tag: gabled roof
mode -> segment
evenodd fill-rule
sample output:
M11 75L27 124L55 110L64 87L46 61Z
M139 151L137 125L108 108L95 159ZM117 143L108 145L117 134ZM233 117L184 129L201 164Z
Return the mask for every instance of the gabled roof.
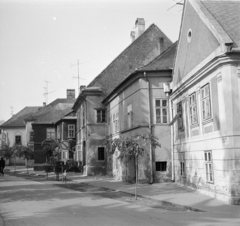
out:
M224 37L226 32L227 34L233 42L233 46L236 47L240 47L240 1L228 1L230 0L224 1L216 1L202 0L201 2L212 16L218 23L221 27L215 26L215 27L221 36ZM211 18L208 13L205 13L205 14L213 25L216 25L215 21Z
M212 32L221 45L236 48L240 48L240 28L239 30L240 24L240 0L228 0L224 1L220 0L188 0L192 5L198 13L207 26ZM229 48L225 48L225 51L229 51Z
M60 103L56 105L48 112L49 113L43 115L36 120L33 124L54 124L61 119L66 115L71 112L71 111L73 104L65 103Z
M172 44L171 40L155 25L153 24L147 29L133 42L122 52L87 86L90 87L101 87L103 91L103 96L106 96L113 91L112 90L132 73L138 68L142 67L152 61L155 57L159 55L160 49L160 40L164 40L163 51Z
M32 120L31 119L31 118L27 118L26 121L30 120L31 121L34 121L33 124L51 124L56 122L62 118L62 117L70 112L74 102L75 102L75 99L70 99L64 98L60 99L61 98L57 99L46 106L41 108L40 110L33 115L32 114Z
M169 70L172 70L173 68L174 61L177 47L177 42L173 43L168 49L163 52L147 65L136 70L131 74L114 89L103 101L104 103L112 96L126 83L130 80L140 72L157 72Z
M12 117L7 121L0 126L1 128L16 127L25 127L24 119L30 117L39 110L40 106L37 106L33 107L26 107L24 108L19 112Z

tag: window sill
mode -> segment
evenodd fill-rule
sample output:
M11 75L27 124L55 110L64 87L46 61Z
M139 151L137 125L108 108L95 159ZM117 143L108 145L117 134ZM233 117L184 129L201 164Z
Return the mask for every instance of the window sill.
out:
M211 119L207 119L202 122L203 125L213 122L213 118L209 118Z
M199 123L194 123L196 124L192 124L190 127L192 130L192 128L196 128L199 127Z

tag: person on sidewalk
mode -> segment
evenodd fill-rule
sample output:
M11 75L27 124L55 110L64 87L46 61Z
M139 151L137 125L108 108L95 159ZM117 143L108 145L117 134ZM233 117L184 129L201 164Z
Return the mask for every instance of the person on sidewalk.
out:
M0 165L0 172L3 177L4 175L4 171L3 171L5 167L5 161L1 156Z

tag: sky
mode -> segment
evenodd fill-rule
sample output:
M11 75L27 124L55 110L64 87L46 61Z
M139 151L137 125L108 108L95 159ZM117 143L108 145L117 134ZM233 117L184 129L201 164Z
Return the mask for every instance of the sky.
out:
M178 0L0 0L0 120L7 120L27 106L42 106L44 102L50 103L58 98L66 98L66 89L76 89L76 98L78 93L78 69L77 62L79 62L79 85L87 85L109 65L127 46L131 44L130 33L133 29L137 18L144 18L146 30L153 23L159 27L173 42L178 39L182 12L182 5L177 5L172 8Z

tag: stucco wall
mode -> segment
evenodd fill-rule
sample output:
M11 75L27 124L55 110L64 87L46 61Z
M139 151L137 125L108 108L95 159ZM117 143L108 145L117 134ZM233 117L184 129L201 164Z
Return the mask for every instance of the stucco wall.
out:
M240 177L239 173L240 167L240 147L239 114L239 107L240 100L239 96L240 82L237 73L237 63L223 65L205 76L197 83L193 87L189 87L184 93L176 98L173 102L176 110L176 105L179 101L183 101L184 117L185 129L180 134L177 130L177 123L175 123L174 138L174 144L175 174L177 182L186 184L202 191L206 193L235 204L240 203ZM206 83L210 83L211 101L212 119L205 124L202 120L202 111L200 90ZM189 107L188 96L196 91L197 97L198 118L199 122L195 127L186 126L187 119L190 123L189 114ZM214 181L210 183L206 179L206 172L204 154L205 151L212 151L212 160ZM180 161L179 156L180 152L185 152L186 177L180 175Z
M187 0L186 3L186 8L182 23L181 33L180 34L180 38L177 51L177 55L176 62L174 68L173 87L180 83L185 76L195 67L211 54L219 45L217 40L210 31L199 16L195 10ZM190 29L192 34L191 38L191 42L188 42L187 37L188 37L188 33Z

